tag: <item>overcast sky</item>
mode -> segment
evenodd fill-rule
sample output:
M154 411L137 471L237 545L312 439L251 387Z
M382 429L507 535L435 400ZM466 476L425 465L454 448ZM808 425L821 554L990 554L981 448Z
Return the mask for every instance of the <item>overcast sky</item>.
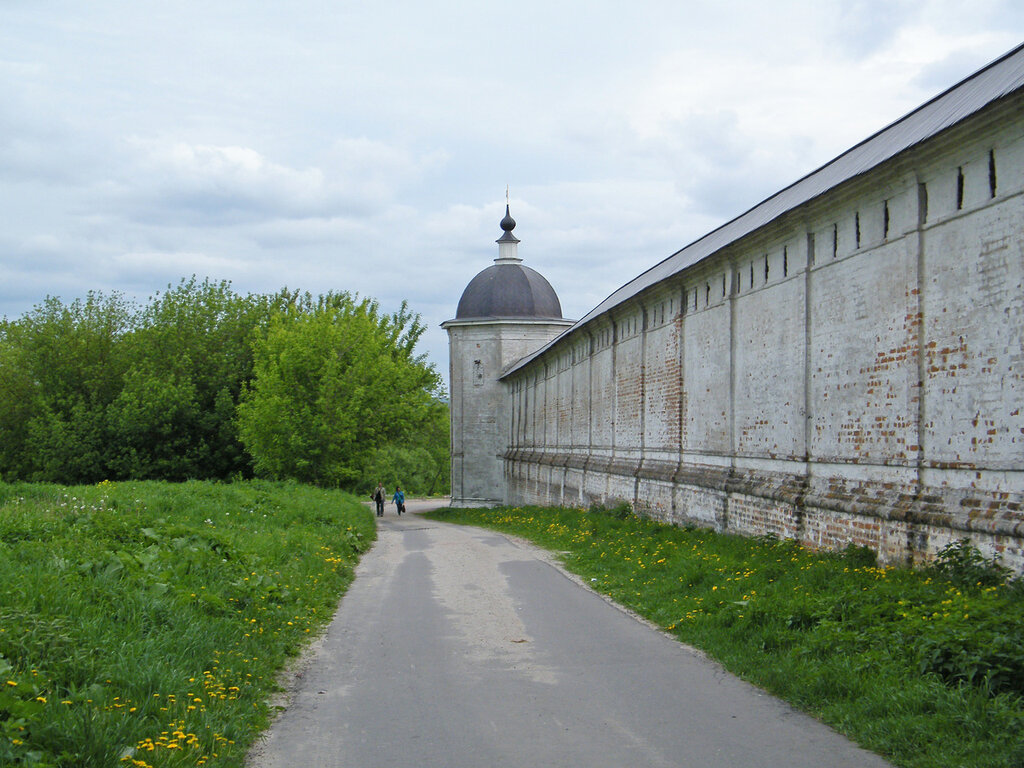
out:
M552 282L567 317L579 318L629 279L865 138L1024 40L1024 4L1018 0L726 0L418 1L234 0L0 0L0 315L18 317L51 294L69 301L91 290L120 291L140 301L190 275L230 281L238 292L346 290L375 297L390 312L405 298L429 326L421 349L447 374L447 338L439 323L452 317L464 286L495 258L508 185L521 258Z

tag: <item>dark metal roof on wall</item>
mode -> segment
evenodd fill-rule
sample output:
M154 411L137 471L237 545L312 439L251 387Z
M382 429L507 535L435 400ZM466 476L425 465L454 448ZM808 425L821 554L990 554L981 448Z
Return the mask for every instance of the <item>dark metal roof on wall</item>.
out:
M895 122L856 145L825 165L775 194L751 209L682 249L615 291L562 335L570 334L585 324L661 281L690 267L784 214L948 129L997 100L1024 87L1024 45L1021 45ZM557 339L532 355L526 357L507 371L506 376L542 354Z
M529 318L542 319L562 319L560 303L555 292L548 281L536 271L520 264L505 264L491 265L473 278L460 299L456 314L457 320L476 319Z

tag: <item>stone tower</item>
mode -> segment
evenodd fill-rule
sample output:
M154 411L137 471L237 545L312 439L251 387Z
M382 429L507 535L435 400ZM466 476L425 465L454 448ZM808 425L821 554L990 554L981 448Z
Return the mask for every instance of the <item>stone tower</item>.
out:
M536 271L522 265L517 253L518 239L511 233L516 224L507 207L500 224L503 234L497 241L499 249L495 263L472 279L460 298L455 318L441 324L449 333L451 418L451 467L452 507L496 506L506 502L503 456L509 444L510 427L506 391L499 377L508 366L538 349L572 325L572 320L563 319L558 298L548 281Z

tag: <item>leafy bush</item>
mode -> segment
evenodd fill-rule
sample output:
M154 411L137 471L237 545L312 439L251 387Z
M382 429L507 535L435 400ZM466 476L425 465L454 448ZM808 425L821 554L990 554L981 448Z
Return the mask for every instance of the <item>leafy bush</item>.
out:
M631 505L626 502L621 502L611 507L606 507L602 505L594 505L590 507L588 511L592 514L603 515L618 520L625 520L634 515L634 511Z
M917 647L920 658L920 670L925 673L934 673L945 683L951 685L964 684L979 688L989 695L1008 693L1024 697L1024 632L1010 630L997 621L969 625L944 625L922 637Z
M1012 572L1000 563L997 557L985 557L965 538L950 543L940 551L931 565L931 570L962 588L985 587L1005 584L1012 577Z

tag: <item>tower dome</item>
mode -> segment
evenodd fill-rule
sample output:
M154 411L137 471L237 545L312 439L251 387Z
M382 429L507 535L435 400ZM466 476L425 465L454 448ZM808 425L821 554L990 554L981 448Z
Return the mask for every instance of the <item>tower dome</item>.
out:
M516 253L518 239L511 233L517 223L511 216L507 204L505 216L500 224L504 234L496 241L499 245L499 255L494 264L478 274L470 281L458 303L456 319L516 318L562 319L560 303L556 294L548 281L538 272L522 265Z

